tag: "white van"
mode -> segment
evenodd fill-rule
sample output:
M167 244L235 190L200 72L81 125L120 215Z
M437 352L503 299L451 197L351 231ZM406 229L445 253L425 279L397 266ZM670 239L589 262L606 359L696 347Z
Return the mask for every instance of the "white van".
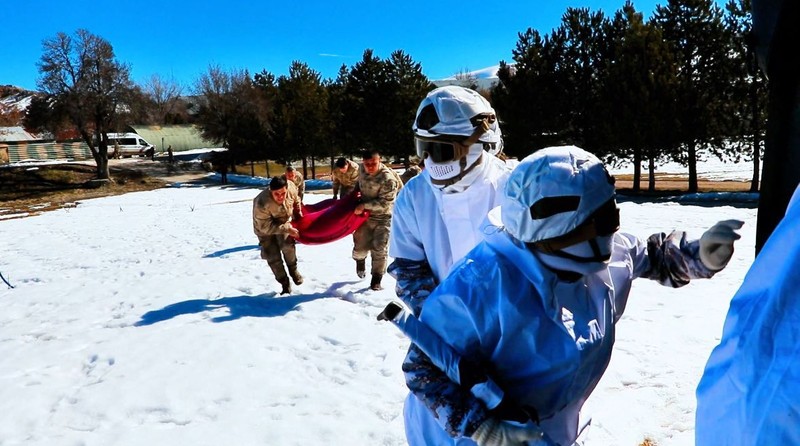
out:
M145 156L146 152L149 148L154 148L154 146L145 140L139 135L135 133L108 133L109 142L108 149L109 157L115 156L115 151L117 157Z

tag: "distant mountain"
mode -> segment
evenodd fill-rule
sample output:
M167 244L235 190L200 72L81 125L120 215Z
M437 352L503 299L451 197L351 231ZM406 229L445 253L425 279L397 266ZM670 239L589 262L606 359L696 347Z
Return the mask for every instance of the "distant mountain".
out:
M458 73L449 77L432 81L437 86L455 85L470 86L469 84L473 82L478 85L478 89L491 89L499 80L497 75L500 65L493 66L473 71Z

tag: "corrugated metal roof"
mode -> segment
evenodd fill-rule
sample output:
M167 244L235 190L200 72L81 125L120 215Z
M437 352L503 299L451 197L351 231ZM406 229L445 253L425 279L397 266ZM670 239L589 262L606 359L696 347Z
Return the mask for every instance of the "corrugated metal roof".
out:
M32 134L24 130L24 128L20 126L15 126L13 127L0 127L0 141L7 142L35 141L39 140L41 139Z
M130 128L150 143L156 146L158 152L165 152L168 145L172 146L174 152L206 148L218 148L220 145L202 138L200 130L195 125L168 125L160 126L156 125L146 126L131 125Z

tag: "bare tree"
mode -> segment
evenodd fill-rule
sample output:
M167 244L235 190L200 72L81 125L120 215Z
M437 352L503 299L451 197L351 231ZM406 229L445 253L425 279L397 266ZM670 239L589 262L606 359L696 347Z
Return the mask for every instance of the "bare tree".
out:
M43 53L38 64L41 77L37 81L38 88L52 100L56 108L66 115L88 145L97 164L97 176L101 179L110 179L108 161L108 141L107 132L117 127L130 111L130 105L140 93L130 79L130 68L116 59L112 45L106 40L82 28L75 32L74 37L61 32L43 42Z
M176 81L172 78L167 79L157 74L153 74L143 87L144 94L148 97L152 105L151 112L151 121L161 124L167 124L171 122L171 117L181 112L180 102L180 98L183 92L183 87Z
M456 85L466 88L477 90L479 89L479 85L477 76L473 73L468 70L468 68L464 68L455 74Z

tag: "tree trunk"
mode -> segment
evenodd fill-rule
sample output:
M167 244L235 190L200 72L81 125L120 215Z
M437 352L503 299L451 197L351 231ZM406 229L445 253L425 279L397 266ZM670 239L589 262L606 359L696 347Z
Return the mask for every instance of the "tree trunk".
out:
M648 168L649 172L648 191L655 192L655 164L654 157L650 155L649 159Z
M758 210L756 237L756 253L758 253L784 215L791 197L800 182L800 99L800 88L797 77L789 79L781 79L777 76L771 76L768 112L767 134L764 159L763 174Z
M689 179L689 188L688 192L692 193L696 193L698 190L697 165L697 157L696 146L694 141L690 141L688 145L688 157Z
M771 41L761 32L761 42L768 42L769 46L765 49L769 90L767 115L768 117L763 172L758 211L756 234L756 253L759 252L783 217L791 197L800 182L800 67L793 63L788 63L796 57L800 35L800 28L796 25L800 17L800 3L790 0L768 5L775 7L777 19ZM754 21L754 26L758 37L760 31L769 31L770 22Z
M97 159L97 169L96 171L98 179L110 179L110 170L108 157L106 152L105 157L101 152Z
M638 193L640 190L641 170L642 152L642 148L634 148L634 157L633 162L634 168L633 183L632 187L634 193Z
M95 145L95 140L92 134L83 129L79 129L81 136L89 147L96 164L96 175L98 179L110 180L110 171L107 147L107 139L105 139L105 133L99 125L100 130L96 132L97 136L97 145Z
M311 177L312 179L316 179L315 166L315 157L312 156L311 159Z

